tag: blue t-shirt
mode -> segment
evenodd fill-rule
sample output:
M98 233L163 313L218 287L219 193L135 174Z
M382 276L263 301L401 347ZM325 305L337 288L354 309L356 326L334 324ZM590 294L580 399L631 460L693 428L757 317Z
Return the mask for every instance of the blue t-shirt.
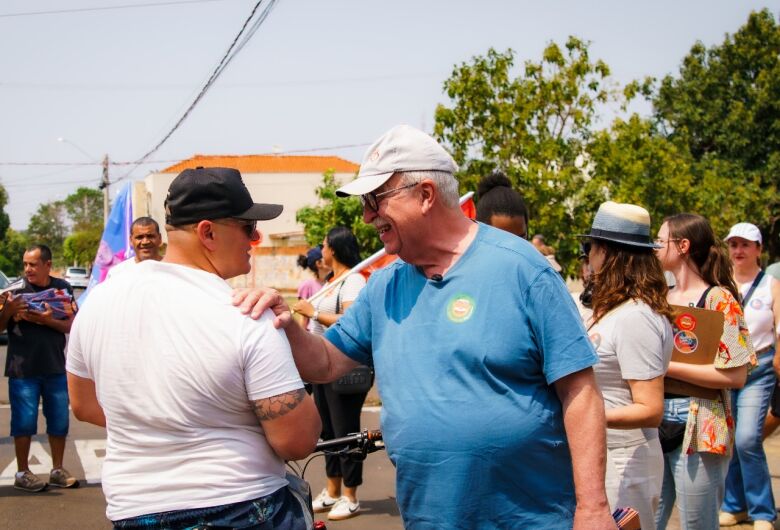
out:
M571 528L575 504L571 462L563 424L562 408L552 383L562 377L598 363L575 306L560 277L527 241L480 223L476 239L441 281L428 280L417 267L399 261L375 273L345 315L326 332L326 338L355 361L374 365L383 406L382 427L388 453L397 469L397 498L406 528L418 529L465 528Z

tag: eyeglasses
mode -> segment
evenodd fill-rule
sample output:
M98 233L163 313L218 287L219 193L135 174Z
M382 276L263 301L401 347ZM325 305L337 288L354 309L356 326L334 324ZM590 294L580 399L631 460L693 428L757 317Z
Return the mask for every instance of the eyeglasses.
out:
M668 243L671 242L677 242L681 240L682 239L676 238L665 239L661 238L657 238L653 240L655 244L661 245L664 246Z
M592 245L593 244L589 241L583 241L580 246L580 251L581 249L580 256L582 258L588 258Z
M388 190L378 193L369 192L360 196L360 200L363 207L369 209L374 212L378 212L379 198L388 194L406 189L411 188L419 184L419 182L409 184Z
M242 229L247 237L252 241L259 239L259 234L257 231L257 221L255 220L250 221L230 218L231 219L215 220L210 221L217 224L237 226ZM226 222L231 221L233 222Z

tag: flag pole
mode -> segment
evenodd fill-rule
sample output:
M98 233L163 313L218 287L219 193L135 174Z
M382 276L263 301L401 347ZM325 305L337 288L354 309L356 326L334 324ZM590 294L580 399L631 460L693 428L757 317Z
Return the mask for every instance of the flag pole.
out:
M348 276L355 273L359 273L386 255L385 249L381 248L369 257L363 260L347 271L343 273L332 281L326 284L316 293L307 299L310 304L324 296L344 282ZM470 191L459 198L459 206L461 206L473 197L474 191Z

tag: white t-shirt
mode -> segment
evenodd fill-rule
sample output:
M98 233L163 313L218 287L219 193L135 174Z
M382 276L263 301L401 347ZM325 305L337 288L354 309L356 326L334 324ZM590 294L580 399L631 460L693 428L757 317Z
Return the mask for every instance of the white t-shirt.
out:
M138 264L139 262L136 261L135 256L133 256L125 260L110 268L106 276L106 280L110 279L117 274L120 274L128 270Z
M157 512L206 507L244 501L268 495L286 485L283 461L276 455L268 443L250 402L302 388L285 334L272 326L272 314L268 311L257 321L245 317L231 303L231 290L226 282L213 274L179 265L147 260L95 288L73 324L67 355L67 372L95 381L97 396L107 418L107 447L102 479L109 519L116 520Z
M771 287L773 283L779 281L769 275L765 274L757 286L744 308L744 315L755 350L761 350L776 343L775 317L773 311L773 299ZM739 285L739 290L742 297L746 295L752 286L753 280Z
M644 302L631 300L624 303L607 314L597 323L588 329L589 336L599 356L600 361L594 368L595 375L602 392L606 410L632 404L631 392L627 380L648 380L665 374L670 363L673 347L673 334L670 322L664 317L656 313ZM656 428L643 428L639 429L607 429L607 447L624 447L639 444L658 436Z
M337 305L337 298L342 314L344 311L344 303L354 302L362 288L366 285L366 281L362 274L355 273L348 276L341 285L334 288L329 292L314 302L315 309L323 313L336 313ZM316 335L320 335L324 334L326 327L317 321L311 319L310 331Z

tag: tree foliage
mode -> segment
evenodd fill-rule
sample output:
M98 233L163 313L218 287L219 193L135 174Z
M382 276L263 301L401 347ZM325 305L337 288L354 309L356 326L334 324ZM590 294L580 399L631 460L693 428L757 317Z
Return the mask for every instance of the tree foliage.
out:
M665 76L652 99L656 120L669 139L690 152L696 187L702 194L699 206L703 215L707 215L722 235L732 222L749 221L763 227L772 259L780 254L780 199L777 194L780 171L780 28L769 10L751 13L746 23L733 36L727 35L722 44L708 48L698 41L684 59L678 76Z
M95 189L80 187L73 193L64 200L64 205L74 232L91 231L102 230L103 224L103 193Z
M362 221L363 208L358 197L339 198L335 195L338 187L333 170L324 173L322 185L315 190L320 203L316 206L307 206L297 211L296 220L304 226L306 240L310 245L315 246L321 244L328 231L337 226L344 226L350 228L357 238L363 257L367 257L383 246L375 229Z
M22 232L18 232L10 228L8 228L3 239L0 242L0 269L8 276L21 276L23 272L23 255L28 245L28 240L26 234Z
M587 231L598 204L608 199L639 204L649 209L656 229L665 216L684 211L698 212L709 219L717 233L722 235L737 221L751 221L763 228L772 261L780 254L780 198L777 193L780 170L780 30L769 10L751 14L746 24L721 44L709 48L697 42L683 60L679 74L656 82L651 78L632 82L621 88L609 80L609 66L589 58L588 43L570 36L564 47L549 43L539 62L526 61L523 68L515 68L514 51L490 51L456 67L443 85L451 104L437 106L434 134L445 144L461 167L458 176L462 188L475 190L478 179L495 169L503 170L528 202L531 212L531 233L542 233L558 250L559 261L572 273L577 242L573 235ZM615 119L608 127L600 126L600 114L612 104L625 111L628 100L640 95L653 102L653 116L645 118L635 115Z
M62 200L41 204L29 222L27 232L30 244L46 244L52 251L55 268L75 263L85 265L91 263L94 259L103 227L103 195L99 190L81 187ZM85 258L82 254L91 243L86 243L97 238L91 255ZM68 244L66 255L65 243L68 236L78 236Z
M92 263L96 256L102 233L100 229L92 229L74 232L65 239L63 245L63 257L67 264L86 265Z
M66 212L63 201L55 201L49 203L41 204L36 212L31 218L28 225L27 233L28 239L31 244L42 244L46 245L51 249L55 266L59 266L63 265L62 256L63 243L68 232Z
M531 233L542 233L553 243L564 263L576 256L578 242L573 235L584 229L592 216L595 206L605 193L586 171L587 147L593 135L593 125L600 107L618 96L606 83L610 70L604 62L590 60L587 42L570 36L563 49L553 42L546 47L539 62L526 61L522 69L514 69L514 51L498 52L490 48L485 57L477 57L456 67L444 86L453 106L439 105L436 110L434 134L448 147L461 168L458 176L463 189L474 189L480 177L495 169L503 170L525 198L531 210Z

